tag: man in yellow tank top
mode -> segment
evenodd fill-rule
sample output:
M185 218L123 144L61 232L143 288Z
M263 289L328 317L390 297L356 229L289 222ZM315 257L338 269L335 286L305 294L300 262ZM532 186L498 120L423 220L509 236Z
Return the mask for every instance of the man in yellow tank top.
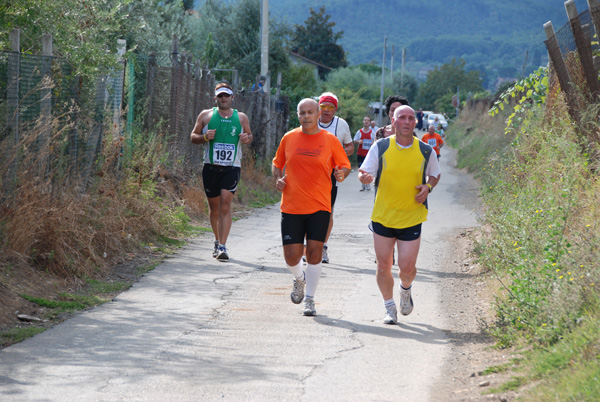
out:
M441 174L436 154L430 146L418 140L413 134L416 124L415 112L410 106L402 105L393 112L392 124L396 134L378 141L370 148L365 160L359 169L359 179L364 185L375 181L376 194L370 227L373 232L377 265L376 280L383 297L386 309L385 324L393 324L397 323L397 309L393 297L394 278L392 272L394 246L397 245L400 286L400 311L403 316L411 313L414 305L411 294L412 283L416 276L416 262L420 246L421 225L427 218L427 197L439 181Z

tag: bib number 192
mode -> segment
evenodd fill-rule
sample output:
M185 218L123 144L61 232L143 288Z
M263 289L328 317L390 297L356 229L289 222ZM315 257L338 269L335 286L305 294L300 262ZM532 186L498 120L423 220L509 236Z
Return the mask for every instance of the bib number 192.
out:
M213 150L213 163L220 165L232 165L234 156L235 149L235 145L233 144L219 143L215 143Z

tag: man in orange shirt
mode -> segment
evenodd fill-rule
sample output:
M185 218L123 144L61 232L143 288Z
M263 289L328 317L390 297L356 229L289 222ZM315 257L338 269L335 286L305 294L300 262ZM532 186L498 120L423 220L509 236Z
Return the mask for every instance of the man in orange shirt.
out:
M288 268L294 276L293 289L290 296L293 303L298 304L304 300L303 314L307 316L315 316L314 295L321 275L323 246L328 230L331 212L331 172L333 171L337 181L341 182L349 175L351 165L341 144L336 136L317 126L320 114L318 102L307 97L298 104L298 116L301 126L285 134L280 143L273 161L272 170L277 190L282 192L281 207L282 217L281 226L284 257ZM306 271L303 270L302 258L305 237L307 241L306 256L307 262Z
M444 142L442 138L439 134L435 132L435 126L429 124L428 133L424 134L421 140L431 146L435 151L439 161L440 155L440 149L444 146Z

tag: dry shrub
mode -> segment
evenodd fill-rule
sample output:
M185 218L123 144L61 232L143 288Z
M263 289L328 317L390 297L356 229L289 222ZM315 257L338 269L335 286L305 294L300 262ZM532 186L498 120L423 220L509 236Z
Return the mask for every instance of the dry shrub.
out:
M3 155L14 155L12 159L4 160L0 167L0 176L4 177L2 213L0 220L0 262L19 261L65 278L92 276L102 273L109 267L124 260L123 256L156 237L175 233L172 229L180 217L173 213L182 203L158 198L158 182L165 179L160 177L159 160L164 150L161 136L143 139L144 145L137 148L129 163L123 159L124 141L123 137L105 138L97 163L78 162L78 166L90 166L92 175L86 174L85 169L74 172L70 168L70 158L64 147L69 126L54 118L52 126L53 137L43 142L40 122L33 130L20 134L21 140L15 147L8 138L1 144L0 151Z

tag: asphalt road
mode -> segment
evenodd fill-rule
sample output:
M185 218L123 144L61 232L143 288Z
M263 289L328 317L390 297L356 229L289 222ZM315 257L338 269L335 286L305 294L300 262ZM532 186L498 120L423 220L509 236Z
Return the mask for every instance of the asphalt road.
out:
M442 178L429 200L430 218L424 225L417 277L413 287L414 311L394 326L382 324L385 311L375 280L375 267L371 233L367 227L373 203L373 192L361 192L355 172L341 185L334 214L335 224L329 244L331 264L324 264L323 274L315 297L317 317L303 317L300 306L290 303L292 276L285 267L280 240L278 205L253 211L248 217L234 222L228 244L232 261L222 264L212 259L212 235L208 234L196 239L111 302L83 313L28 340L0 351L0 401L412 401L435 401L435 386L445 374L444 365L450 358L449 319L444 312L444 265L454 245L448 238L459 229L476 226L476 216L468 206L467 195L457 183L465 181L452 167L455 151L443 149Z

